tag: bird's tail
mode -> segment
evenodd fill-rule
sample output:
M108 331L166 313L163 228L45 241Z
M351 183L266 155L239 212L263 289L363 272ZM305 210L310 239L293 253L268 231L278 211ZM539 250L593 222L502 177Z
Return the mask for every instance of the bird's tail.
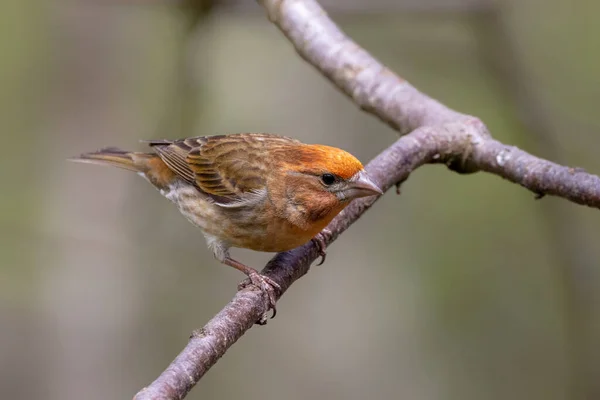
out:
M109 165L136 172L146 173L149 166L148 161L158 156L155 154L140 153L134 152L129 152L113 147L108 147L94 152L81 154L80 156L68 159L70 161L103 165Z
M154 153L129 152L113 147L108 147L95 152L85 153L77 157L69 159L71 161L94 164L105 165L109 165L136 172L147 179L149 182L159 189L167 189L177 176L161 159L158 154Z

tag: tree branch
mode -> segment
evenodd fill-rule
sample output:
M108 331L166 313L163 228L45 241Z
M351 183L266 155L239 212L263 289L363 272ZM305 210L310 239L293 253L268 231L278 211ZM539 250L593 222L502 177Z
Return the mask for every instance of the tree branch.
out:
M458 120L466 116L448 108L437 101L427 96L389 70L343 33L327 15L315 0L259 0L258 2L266 8L269 20L276 24L293 45L300 56L316 68L338 88L352 99L360 108L377 116L404 135L420 126L433 126Z
M535 193L538 198L547 195L552 195L562 197L575 203L600 209L600 177L587 173L581 168L566 167L531 155L513 146L508 146L492 139L485 141L474 150L470 160L481 170L498 175L512 182L519 184Z
M365 51L343 34L314 0L258 0L267 10L270 20L276 24L294 45L299 54L322 73L364 110L377 116L404 136L365 166L369 174L385 190L406 179L413 170L426 163L446 163L450 168L460 172L486 171L521 185L539 195L549 194L562 197L579 204L600 208L600 178L576 168L568 168L533 156L515 147L506 145L492 139L485 125L477 118L459 113L428 97L384 67ZM231 302L201 329L193 333L188 344L166 370L150 385L139 392L134 399L181 399L233 344L266 313L261 291L249 287L237 293ZM317 250L311 242L291 251L277 254L262 271L280 284L284 293L297 279L308 272L311 262L318 258ZM329 245L367 210L372 206L376 199L368 198L355 201L334 219L328 227L332 234L325 239Z

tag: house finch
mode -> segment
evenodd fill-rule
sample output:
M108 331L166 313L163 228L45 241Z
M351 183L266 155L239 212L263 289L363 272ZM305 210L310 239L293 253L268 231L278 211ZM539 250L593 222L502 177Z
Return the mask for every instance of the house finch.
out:
M281 289L276 282L234 259L229 254L229 247L247 248L258 251L275 252L285 251L301 245L312 239L317 242L324 258L324 240L318 235L334 217L356 198L382 194L381 190L368 176L359 160L341 149L322 145L309 145L290 138L266 134L234 134L228 135L198 137L172 141L166 140L147 141L156 153L127 152L113 147L82 155L73 161L115 166L136 172L145 178L178 207L183 216L203 231L208 246L220 262L244 272L252 283L266 293L267 306L275 311L275 289Z

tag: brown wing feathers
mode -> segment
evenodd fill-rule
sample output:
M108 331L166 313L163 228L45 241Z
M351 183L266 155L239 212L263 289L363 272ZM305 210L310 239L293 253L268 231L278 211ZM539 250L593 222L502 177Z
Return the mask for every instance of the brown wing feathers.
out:
M198 137L173 141L163 140L153 140L147 142L156 152L168 167L172 170L179 176L205 193L212 196L217 197L219 201L230 200L237 200L237 194L233 192L232 187L223 178L222 162L219 158L217 153L210 151L216 146L206 146L207 141L212 144L220 142L221 137ZM205 155L207 148L209 155Z
M201 189L210 194L231 199L240 200L245 193L258 191L265 188L264 173L253 160L260 157L264 157L265 153L257 149L255 137L243 135L215 137L204 138L204 143L191 151L188 157L188 163L196 175L196 182Z
M169 144L159 144L151 143L151 145L163 161L172 171L191 184L195 185L195 177L194 173L190 168L187 162L187 157L188 151L185 149L173 143Z
M152 140L147 142L156 152L170 169L188 182L207 194L218 197L220 201L224 199L233 200L240 200L245 193L258 191L264 188L264 166L260 168L256 167L257 163L253 162L256 158L265 157L265 143L286 145L299 143L293 139L263 134L241 134L239 135L222 135L191 138L173 141L163 140Z

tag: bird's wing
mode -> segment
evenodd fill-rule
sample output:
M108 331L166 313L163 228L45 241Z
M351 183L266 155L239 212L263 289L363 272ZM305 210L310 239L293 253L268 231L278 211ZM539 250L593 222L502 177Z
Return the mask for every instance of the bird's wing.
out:
M163 140L156 140L144 141L153 148L167 166L174 172L190 184L195 185L195 177L194 173L186 161L188 153L190 152L193 147L193 142L188 143L188 139L173 141Z
M154 141L150 143L170 169L211 197L219 204L225 207L233 207L249 204L266 193L266 184L265 177L268 173L271 166L269 162L269 153L283 146L300 143L293 139L279 136L264 134L237 134L199 137L173 141Z

